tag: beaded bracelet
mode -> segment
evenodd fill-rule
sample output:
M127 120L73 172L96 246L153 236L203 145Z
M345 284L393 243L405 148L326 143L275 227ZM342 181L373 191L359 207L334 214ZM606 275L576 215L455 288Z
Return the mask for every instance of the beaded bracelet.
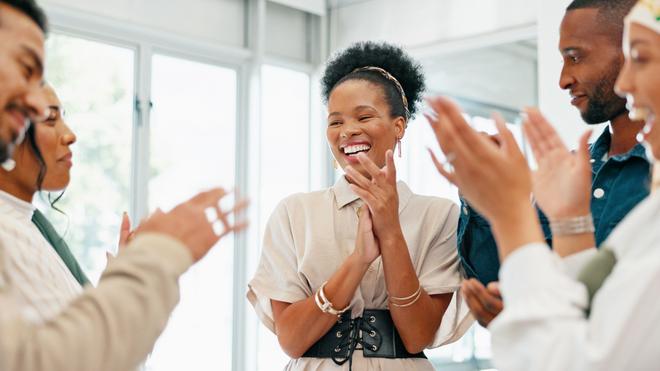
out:
M595 230L591 213L583 216L560 219L550 220L550 227L551 231L554 236L560 236L573 235L587 233L593 233Z

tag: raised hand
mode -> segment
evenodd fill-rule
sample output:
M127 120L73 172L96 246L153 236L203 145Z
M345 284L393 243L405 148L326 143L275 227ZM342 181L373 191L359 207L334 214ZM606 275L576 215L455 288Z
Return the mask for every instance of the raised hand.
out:
M557 132L538 110L533 108L526 110L527 117L522 126L538 165L538 169L533 173L533 194L538 205L550 219L558 219L570 217L587 215L590 211L590 194L592 178L591 172L590 157L587 144L591 131L585 132L581 137L579 147L575 153L570 152L563 143Z
M373 226L376 236L380 239L385 238L387 233L396 232L400 232L400 226L398 209L399 207L399 201L396 180L396 170L393 157L393 152L389 149L386 153L386 165L381 169L363 153L358 154L358 159L361 164L367 171L372 178L369 179L356 170L349 166L345 169L347 175L352 181L351 188L365 203L368 207L373 221Z
M428 101L437 114L437 118L427 117L442 150L451 161L454 171L450 171L438 161L437 157L431 152L432 159L438 171L452 183L458 187L462 195L481 213L490 220L507 216L514 211L512 205L529 202L532 190L531 171L513 136L500 116L496 116L495 120L499 135L499 144L487 136L481 134L471 128L462 115L459 107L447 98L439 97Z
M131 230L131 226L130 219L127 213L123 211L122 216L122 220L120 225L120 229L118 245L117 254L119 254L130 242L134 236L134 231ZM106 257L108 262L115 256L111 253L106 251Z
M131 240L134 236L134 231L131 230L131 226L130 219L127 213L125 211L122 216L122 221L120 227L120 233L118 245L118 252L122 251Z
M501 141L499 145L472 129L464 119L458 106L446 98L440 97L428 101L437 114L437 118L426 115L440 146L453 166L453 171L445 168L431 151L432 159L438 171L453 184L457 185L461 193L475 209L485 216L491 223L491 228L497 242L500 257L503 261L514 250L527 244L535 242L544 243L544 238L535 211L530 202L532 188L531 171L512 134L501 117L496 116L495 120Z
M180 241L189 249L194 261L198 261L223 237L233 232L241 231L247 227L247 221L242 221L231 223L229 217L245 209L248 204L248 200L240 200L230 210L225 211L220 208L220 200L226 196L227 192L221 188L217 188L200 193L189 200L177 206L167 213L156 211L135 230L136 237L143 233L153 232L167 235ZM209 209L214 210L217 215L218 220L208 220L207 213Z

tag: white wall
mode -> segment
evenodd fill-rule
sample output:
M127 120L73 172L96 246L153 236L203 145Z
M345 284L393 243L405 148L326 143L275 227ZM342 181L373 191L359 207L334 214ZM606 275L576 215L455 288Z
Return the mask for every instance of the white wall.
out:
M109 18L125 22L134 26L149 28L174 33L180 36L194 38L203 41L238 47L244 46L245 8L243 0L122 0L40 0L47 10L63 8Z
M327 6L325 0L268 0L272 2L277 3L316 15L323 16L326 14L326 10Z
M496 107L504 108L515 111L519 111L524 107L537 104L537 88L536 79L537 73L536 48L533 42L519 42L472 50L423 60L427 79L428 93L436 93L449 94L453 96L472 100L480 103L493 105L480 114L488 117Z
M303 61L307 61L307 39L308 29L307 14L300 10L295 9L272 2L267 2L266 18L265 47L267 53Z
M386 40L400 44L409 48L420 47L434 43L485 34L500 30L532 24L536 23L536 11L533 0L368 0L355 3L349 2L331 9L331 48L335 49L344 47L355 41L362 40Z

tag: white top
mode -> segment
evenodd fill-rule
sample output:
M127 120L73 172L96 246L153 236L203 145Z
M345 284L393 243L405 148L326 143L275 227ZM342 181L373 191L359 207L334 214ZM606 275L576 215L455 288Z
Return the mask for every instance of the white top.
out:
M362 202L350 189L347 181L342 177L328 190L293 195L283 200L275 210L266 227L261 258L257 271L249 286L248 298L261 320L270 330L275 331L270 299L292 303L311 297L323 283L331 277L355 248L358 219L355 211ZM450 200L414 195L404 182L398 184L400 222L414 268L422 286L429 295L455 293L451 303L445 314L432 346L436 347L459 339L472 323L472 319L459 291L461 281L456 246L456 229L459 210ZM381 258L377 258L366 273L350 304L353 317L360 316L364 309L387 309L387 296ZM353 370L433 370L427 359L404 359L364 358L358 349L353 356ZM313 358L298 358L290 361L286 370L348 370L348 363L338 367L331 359Z
M36 227L31 220L35 207L31 204L23 201L5 192L0 191L0 245L6 249L4 270L14 284L17 298L20 303L20 311L26 320L36 323L40 323L57 315L61 310L65 306L82 292L82 288L53 248Z
M543 244L530 244L511 254L501 267L500 276L505 309L490 325L495 365L501 371L529 370L578 371L634 370L639 371L660 369L660 301L657 296L660 291L660 195L656 193L637 206L622 222L603 245L613 250L618 262L593 299L590 317L584 315L588 303L586 287L570 277L574 267L566 270L566 264ZM592 249L584 254L594 254Z

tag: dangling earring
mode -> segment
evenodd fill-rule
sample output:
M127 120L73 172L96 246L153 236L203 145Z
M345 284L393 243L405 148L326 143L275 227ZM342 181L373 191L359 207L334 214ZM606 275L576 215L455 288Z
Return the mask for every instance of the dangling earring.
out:
M12 159L7 159L6 161L1 164L1 166L5 171L9 172L13 171L16 165L16 162Z
M398 157L401 158L402 156L402 149L401 138L398 138L397 141L397 145Z

